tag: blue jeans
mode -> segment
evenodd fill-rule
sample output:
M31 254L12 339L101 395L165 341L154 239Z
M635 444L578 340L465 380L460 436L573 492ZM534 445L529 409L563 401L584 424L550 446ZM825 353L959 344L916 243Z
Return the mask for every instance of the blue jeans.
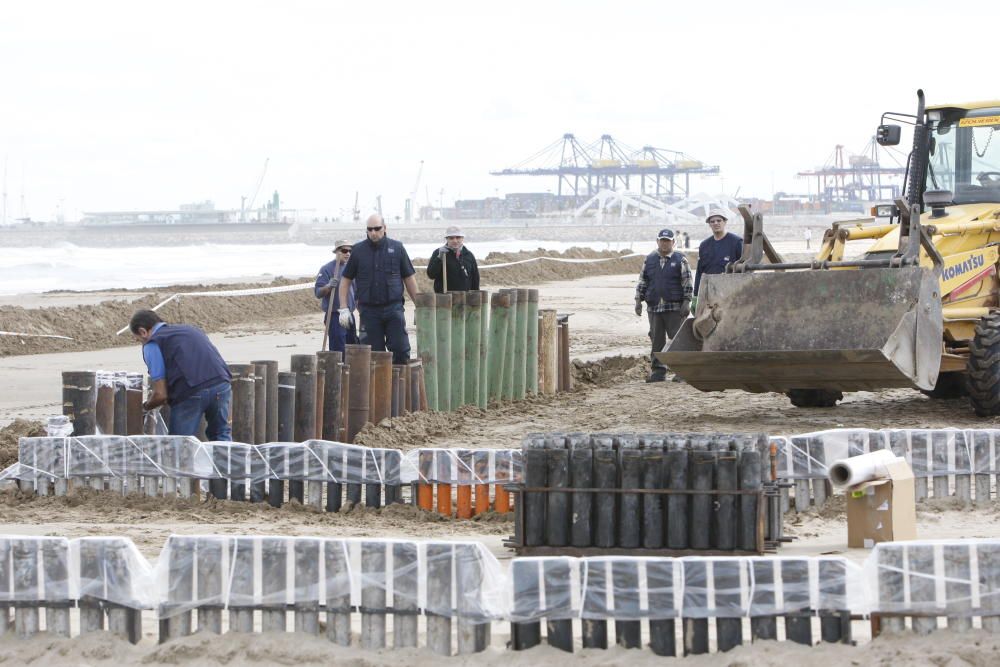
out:
M333 311L333 316L328 324L329 345L328 349L332 351L336 351L345 352L345 344L357 344L358 340L354 328L346 330L340 326L337 312Z
M410 358L410 343L405 327L404 308L402 302L385 306L361 307L360 312L360 323L359 340L361 344L369 344L373 351L384 351L388 349L393 352L393 364L405 364Z
M170 435L188 435L192 436L197 435L202 415L207 419L206 436L208 441L231 441L231 426L229 422L229 414L232 396L230 382L221 382L211 387L202 389L180 402L170 406L169 424L168 428Z

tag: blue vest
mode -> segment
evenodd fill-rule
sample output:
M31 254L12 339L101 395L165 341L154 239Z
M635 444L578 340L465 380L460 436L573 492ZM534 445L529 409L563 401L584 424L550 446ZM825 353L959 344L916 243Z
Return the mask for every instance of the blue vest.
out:
M354 245L349 263L356 263L357 273L353 280L356 290L356 298L362 308L384 306L403 302L404 287L401 266L406 253L401 242L384 237L377 247L367 239Z
M681 302L684 296L681 279L683 259L681 253L676 251L669 257L661 269L660 264L661 256L655 251L647 256L643 270L647 283L646 296L646 303L652 306L657 305L661 299L665 302Z
M229 382L231 378L229 368L219 352L202 330L194 326L182 324L166 324L158 329L151 340L160 347L164 360L169 403L173 405L186 399L199 390L224 382Z

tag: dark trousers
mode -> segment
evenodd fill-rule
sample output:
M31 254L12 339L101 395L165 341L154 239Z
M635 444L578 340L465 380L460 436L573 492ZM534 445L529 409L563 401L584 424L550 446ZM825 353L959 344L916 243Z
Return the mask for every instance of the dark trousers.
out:
M393 352L393 364L404 364L410 359L410 343L405 327L404 307L402 303L383 306L360 307L360 320L359 343L370 345L373 351L384 351L388 350Z
M232 398L231 386L228 381L201 390L180 402L170 406L169 423L169 435L184 435L193 436L197 434L202 416L206 418L206 436L209 441L231 441L231 426L229 420L230 407Z
M340 326L337 311L333 310L333 316L328 324L329 350L344 352L346 344L357 344L358 340L353 327L346 330Z
M665 376L667 369L653 354L662 351L666 344L666 338L673 338L686 318L680 311L657 312L648 312L650 327L649 335L652 341L651 357L652 375L659 377Z

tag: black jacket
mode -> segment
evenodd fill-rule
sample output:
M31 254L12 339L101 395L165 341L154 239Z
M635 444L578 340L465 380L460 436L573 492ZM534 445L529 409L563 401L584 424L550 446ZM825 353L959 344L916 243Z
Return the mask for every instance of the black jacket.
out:
M460 257L456 259L455 252L447 251L447 286L449 291L465 291L480 290L480 280L476 258L464 245L460 253ZM442 268L442 248L434 251L427 267L427 274L433 281L433 288L435 293L443 293Z

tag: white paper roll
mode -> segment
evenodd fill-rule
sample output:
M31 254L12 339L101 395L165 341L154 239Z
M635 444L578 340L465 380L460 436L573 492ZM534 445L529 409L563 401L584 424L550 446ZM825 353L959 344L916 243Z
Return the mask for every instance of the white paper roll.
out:
M901 459L889 450L882 449L866 454L839 460L829 467L829 478L833 485L838 487L851 486L865 482L880 479L888 478L887 465Z

